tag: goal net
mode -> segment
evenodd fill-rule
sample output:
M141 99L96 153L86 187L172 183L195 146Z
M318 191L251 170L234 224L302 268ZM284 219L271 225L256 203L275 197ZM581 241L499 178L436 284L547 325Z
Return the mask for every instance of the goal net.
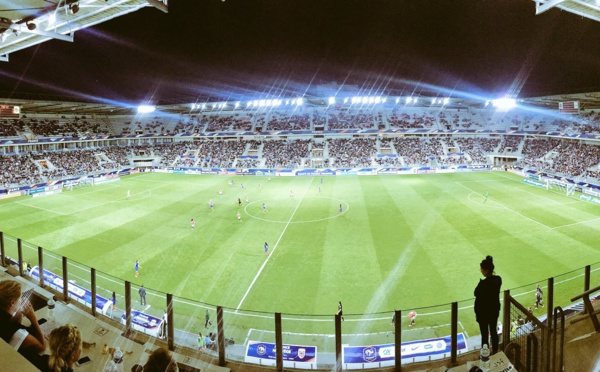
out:
M575 184L564 181L548 179L547 181L546 179L546 186L547 190L548 190L563 194L567 196L571 196L574 195L575 191Z

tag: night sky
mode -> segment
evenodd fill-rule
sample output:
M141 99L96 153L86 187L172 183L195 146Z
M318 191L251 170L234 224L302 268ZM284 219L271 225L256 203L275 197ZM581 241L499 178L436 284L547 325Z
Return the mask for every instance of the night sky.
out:
M69 97L90 101L106 99L124 102L182 103L211 98L235 100L261 96L271 98L310 94L317 85L334 82L360 87L361 94L422 93L439 86L446 91L498 96L508 93L520 97L600 91L600 23L555 9L536 17L534 2L527 0L433 0L225 0L171 0L168 15L150 7L75 33L75 42L50 41L10 55L8 63L0 61L0 97L9 98L29 97L33 93L65 100Z

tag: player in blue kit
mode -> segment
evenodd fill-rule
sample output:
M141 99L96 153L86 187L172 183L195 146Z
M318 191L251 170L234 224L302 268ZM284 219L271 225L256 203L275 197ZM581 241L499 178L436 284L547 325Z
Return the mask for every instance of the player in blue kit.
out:
M268 250L269 252L269 247L267 242L265 242L264 247L265 254L267 257L269 253Z

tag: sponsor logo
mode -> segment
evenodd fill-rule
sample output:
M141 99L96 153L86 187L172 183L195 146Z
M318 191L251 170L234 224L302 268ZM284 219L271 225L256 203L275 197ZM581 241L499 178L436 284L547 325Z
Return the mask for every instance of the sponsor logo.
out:
M363 350L363 359L367 362L372 362L376 360L377 356L376 350L375 347L365 347Z
M261 355L265 355L267 351L267 347L265 345L261 344L257 346L257 354L263 356Z

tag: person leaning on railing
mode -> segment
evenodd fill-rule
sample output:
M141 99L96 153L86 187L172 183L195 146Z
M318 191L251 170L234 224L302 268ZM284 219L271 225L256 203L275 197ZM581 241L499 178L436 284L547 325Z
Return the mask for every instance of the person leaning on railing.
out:
M13 280L0 281L0 337L16 350L30 361L34 362L39 359L39 354L43 353L46 347L44 337L39 325L32 306L28 298L22 298L21 284ZM24 315L30 322L31 326L26 328L20 323Z

